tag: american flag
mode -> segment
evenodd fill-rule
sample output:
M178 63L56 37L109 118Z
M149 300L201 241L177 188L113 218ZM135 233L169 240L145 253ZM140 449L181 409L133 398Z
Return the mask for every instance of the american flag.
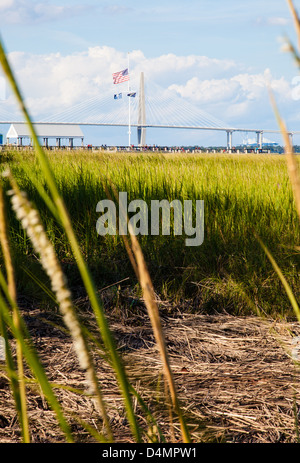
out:
M114 73L113 74L113 83L116 84L124 82L129 80L129 76L128 69L127 69Z

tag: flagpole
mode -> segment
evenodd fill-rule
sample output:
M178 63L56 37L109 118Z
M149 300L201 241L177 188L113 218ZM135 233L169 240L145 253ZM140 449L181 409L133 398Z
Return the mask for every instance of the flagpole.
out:
M131 101L131 97L128 95L128 132L129 140L128 144L130 148L131 145L131 107L130 109ZM128 54L128 77L129 75L128 84L128 94L130 93L130 83L129 78L130 80L129 63L129 51Z

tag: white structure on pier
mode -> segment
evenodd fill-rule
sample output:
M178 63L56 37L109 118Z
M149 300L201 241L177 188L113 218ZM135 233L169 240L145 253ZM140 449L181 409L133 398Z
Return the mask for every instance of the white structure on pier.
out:
M43 139L43 145L47 148L50 139L56 139L56 146L60 148L62 139L69 139L69 147L72 148L74 139L81 139L82 146L84 141L84 136L82 131L78 124L70 124L38 123L33 125L38 137ZM7 140L7 144L9 144L11 139L17 139L18 146L23 146L23 139L29 139L29 143L32 144L31 137L28 125L24 123L12 123L8 131L6 136Z

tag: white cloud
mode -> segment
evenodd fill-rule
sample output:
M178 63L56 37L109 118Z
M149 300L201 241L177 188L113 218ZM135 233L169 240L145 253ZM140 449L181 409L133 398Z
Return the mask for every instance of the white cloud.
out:
M133 10L134 9L130 8L120 5L110 5L102 8L102 12L105 14L113 15L117 15L126 14L132 12Z
M277 16L271 17L263 17L261 16L256 18L256 23L257 25L265 27L266 26L286 26L291 22L290 18Z
M201 80L197 77L193 77L192 79L188 80L186 84L182 85L172 84L174 85L169 86L169 89L174 91L183 97L192 100L196 101L200 101L203 103L214 103L220 101L231 100L235 98L239 88L239 84L232 79L211 79Z
M0 9L2 13L1 18L2 23L7 24L32 24L41 22L52 21L68 17L82 14L86 11L89 11L92 7L86 4L69 6L62 6L58 4L49 3L48 1L38 2L30 0L1 0Z
M272 112L268 88L272 90L278 102L286 109L289 105L293 107L292 89L291 84L283 76L279 79L273 78L269 68L262 73L258 74L240 73L226 79L211 79L201 80L195 77L189 80L183 85L172 85L168 88L174 91L184 98L195 101L205 109L211 108L216 111L222 113L222 118L236 126L241 122L241 117L246 122L251 120L263 123L263 119L268 113L271 118Z
M128 67L128 58L127 54L106 46L89 47L85 52L79 52L64 56L59 53L55 53L44 55L37 55L21 52L11 52L9 57L16 71L25 95L31 98L31 102L43 98L43 109L46 102L53 108L77 103L83 99L110 90L115 90L112 86L112 73ZM165 82L169 85L175 81L186 81L186 76L193 75L201 75L212 76L216 74L224 73L235 67L234 61L213 59L203 56L177 56L173 53L152 58L148 58L139 50L134 50L130 55L130 75L138 78L141 71L145 73L146 79L157 81L161 84ZM196 77L196 84L200 78ZM46 100L45 95L49 96Z
M127 66L127 55L109 47L90 47L85 51L64 55L57 53L38 55L22 52L13 52L9 53L9 59L14 69L19 83L32 112L37 115L60 111L94 96L103 94L109 90L113 93L112 73Z
M267 19L267 22L268 24L278 26L276 25L282 26L286 26L291 21L287 18L283 17L271 17Z
M233 60L222 60L199 55L178 56L174 54L168 54L149 59L140 53L142 52L137 52L137 54L132 56L136 64L137 68L143 69L145 73L149 74L154 78L159 76L160 80L166 75L168 83L180 80L185 80L187 76L200 76L203 78L207 77L211 78L215 75L224 75L238 66Z
M0 7L0 11L2 11L13 7L14 5L14 0L1 0Z

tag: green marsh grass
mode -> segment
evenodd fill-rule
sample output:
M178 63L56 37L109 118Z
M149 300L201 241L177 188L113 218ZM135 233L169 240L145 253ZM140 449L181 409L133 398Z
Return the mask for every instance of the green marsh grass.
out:
M297 295L297 281L300 262L296 248L300 241L300 230L294 205L293 192L286 167L285 157L280 155L168 154L130 154L99 152L91 153L87 151L75 152L51 151L48 156L60 192L70 213L71 220L83 254L100 287L128 277L133 281L135 277L122 239L118 236L99 237L96 232L96 222L100 215L96 213L96 203L107 197L106 182L112 178L117 191L128 191L128 202L134 199L144 199L150 208L151 200L164 198L169 200L202 199L205 205L205 241L200 247L185 247L185 236L138 236L155 288L163 297L179 301L185 299L197 301L196 311L225 310L235 314L249 312L249 298L265 312L285 316L289 314L289 305L283 290L252 232L253 228L276 256L281 267ZM25 158L10 163L12 171L20 186L37 205L60 259L68 269L68 278L78 280L71 247L57 222L34 187L31 176L43 184L42 175L33 155L28 153ZM15 219L9 216L16 254L30 264L31 247Z

